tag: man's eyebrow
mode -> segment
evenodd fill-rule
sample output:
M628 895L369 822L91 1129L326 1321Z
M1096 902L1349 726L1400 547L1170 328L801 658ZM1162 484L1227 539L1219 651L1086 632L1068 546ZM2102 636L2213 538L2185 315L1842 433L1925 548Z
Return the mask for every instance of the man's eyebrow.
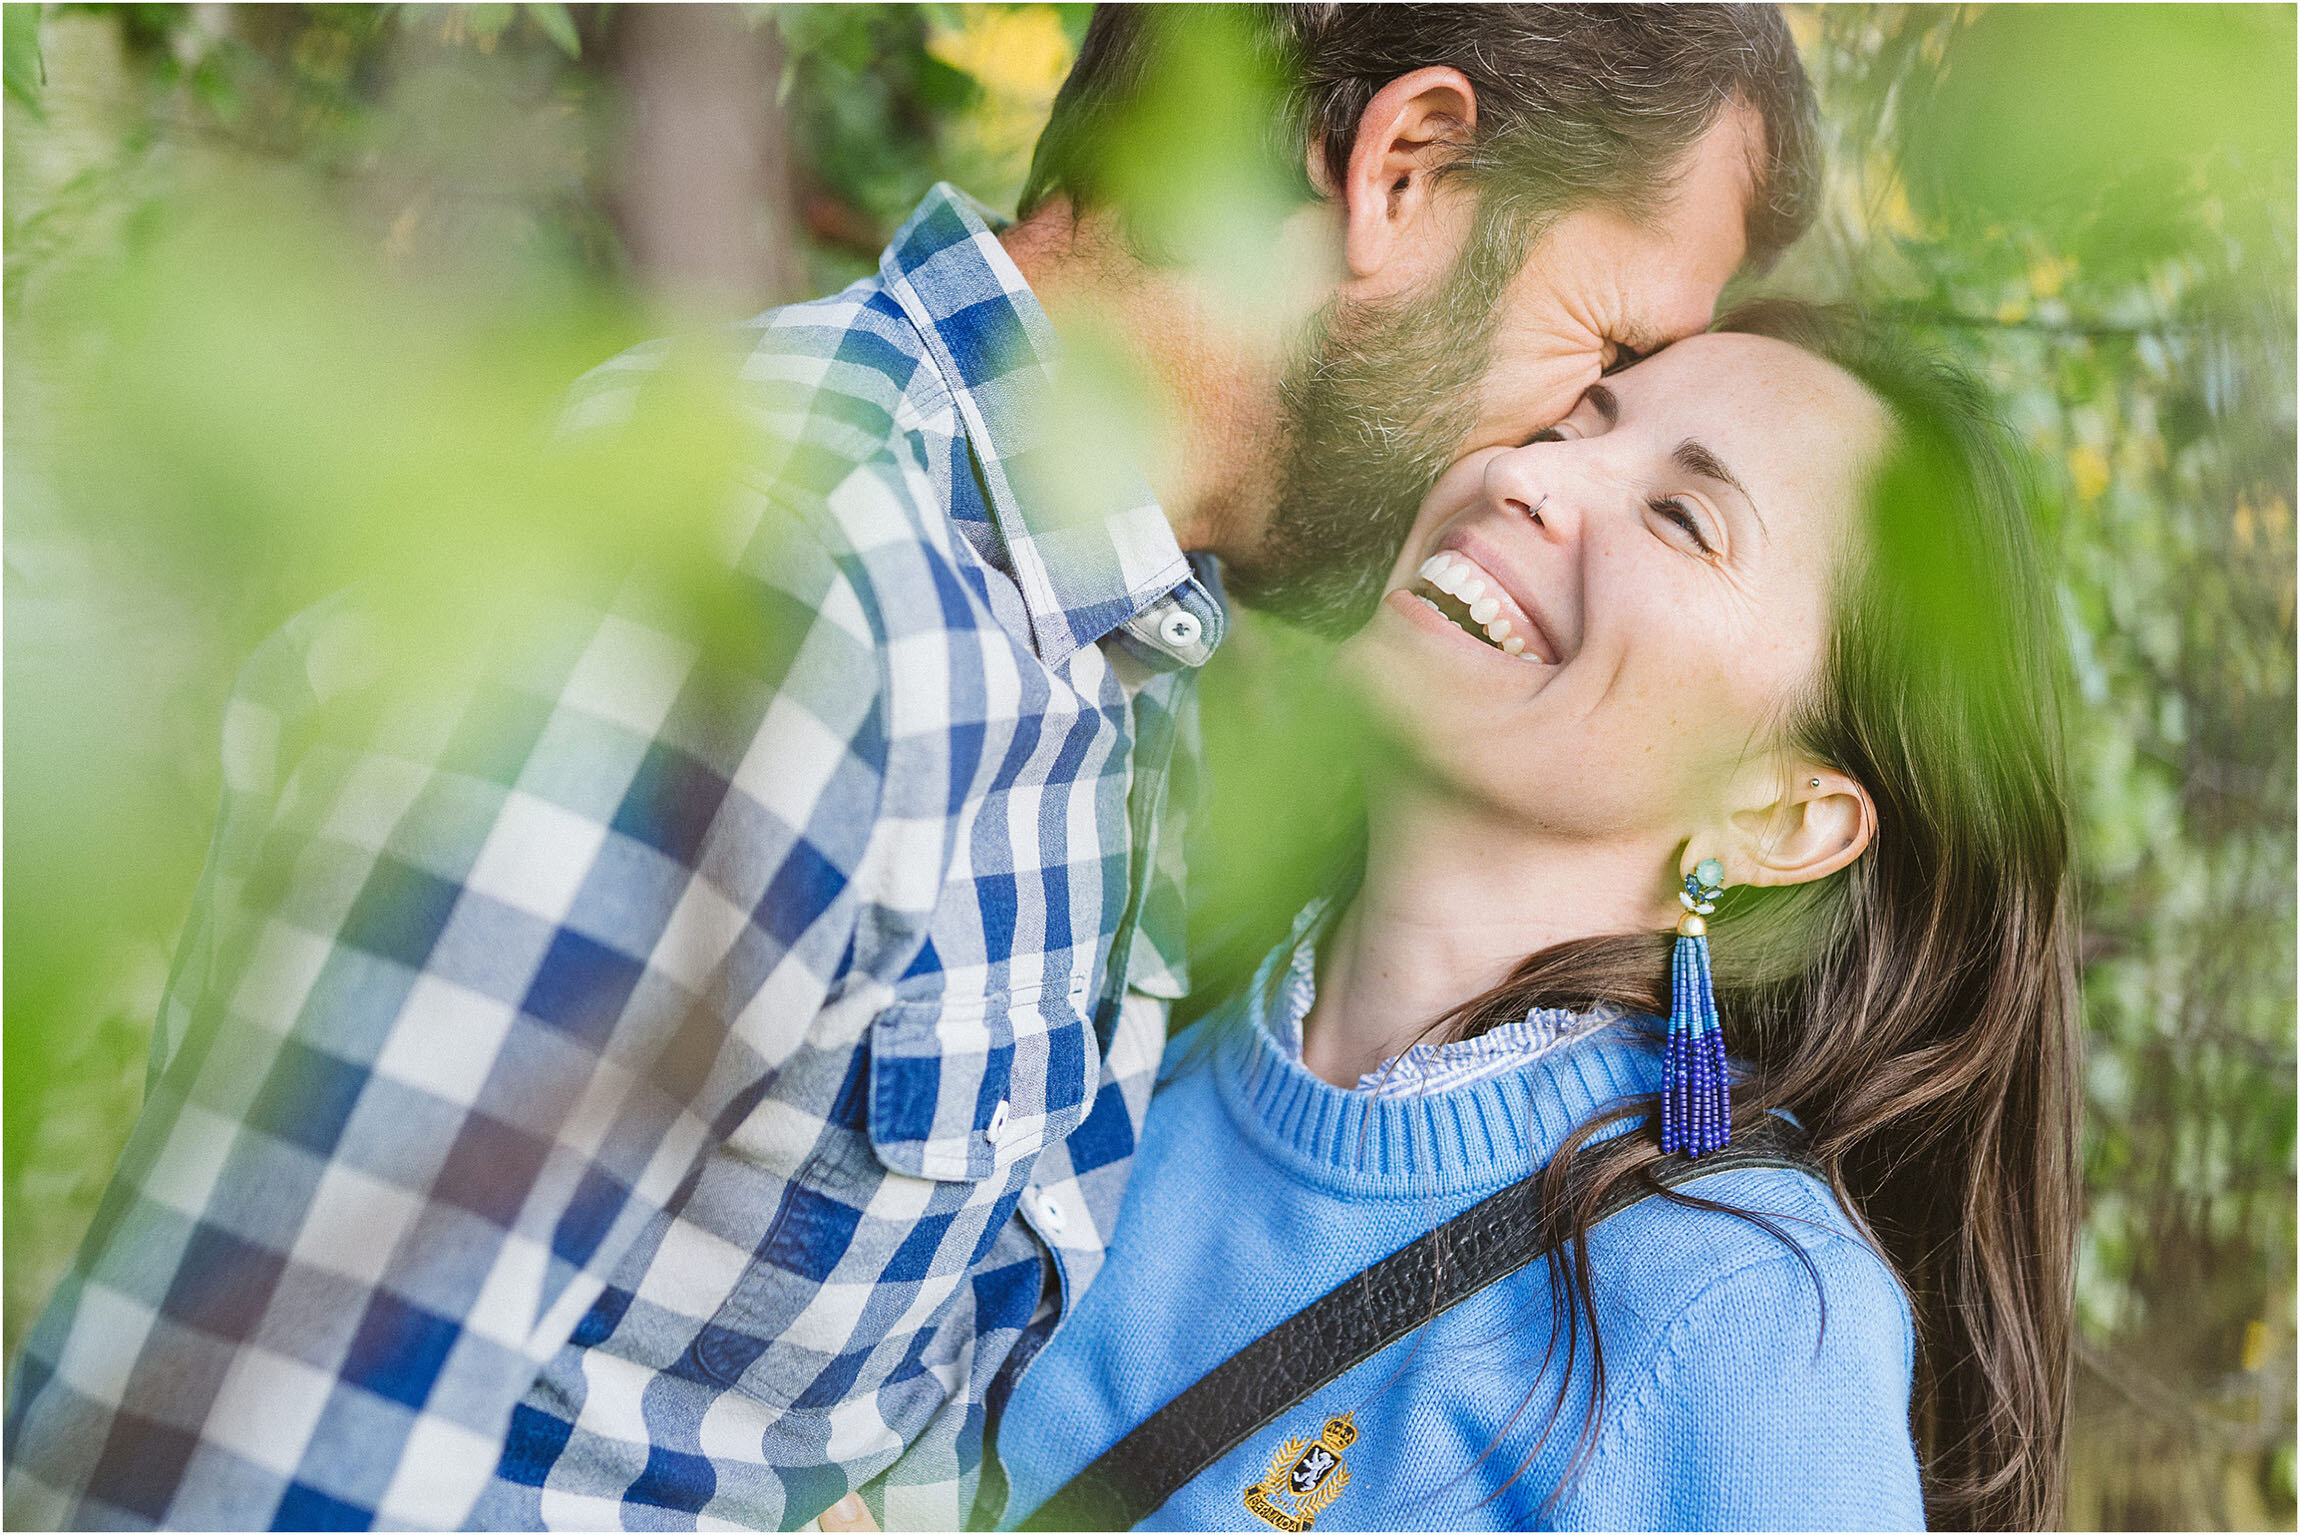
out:
M1708 447L1697 440L1688 438L1679 443L1672 453L1673 461L1686 472L1725 484L1738 491L1749 504L1762 529L1764 525L1763 518L1747 488L1721 459Z
M1584 398L1598 413L1609 428L1618 423L1620 413L1617 397L1611 389L1602 383L1593 383L1585 391Z

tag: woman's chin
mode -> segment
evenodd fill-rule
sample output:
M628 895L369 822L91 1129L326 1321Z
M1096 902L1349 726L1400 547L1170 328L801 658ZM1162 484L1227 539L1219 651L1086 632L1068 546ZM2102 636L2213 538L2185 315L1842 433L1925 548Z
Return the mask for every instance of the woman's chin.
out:
M1384 598L1367 624L1336 650L1334 678L1362 701L1377 729L1417 754L1451 755L1438 741L1479 740L1509 711L1542 690L1558 668L1508 654L1469 636L1408 591L1394 591Z

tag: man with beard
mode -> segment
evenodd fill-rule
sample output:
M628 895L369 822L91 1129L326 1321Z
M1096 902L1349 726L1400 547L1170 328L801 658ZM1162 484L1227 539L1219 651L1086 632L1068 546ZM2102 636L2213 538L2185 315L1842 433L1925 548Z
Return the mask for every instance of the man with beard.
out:
M1272 141L1299 192L1273 243L1317 267L1239 324L1196 267L1167 259L1157 210L1200 192L1144 175L1143 124L1206 83L1170 68L1203 16L1099 13L1053 111L1014 225L938 186L895 237L874 279L751 322L740 376L763 441L736 578L752 622L739 645L638 594L503 653L458 694L343 720L334 608L296 621L250 666L228 721L227 814L156 1034L152 1093L88 1243L28 1345L10 1412L8 1506L14 1523L228 1527L802 1526L859 1488L881 1522L952 1529L974 1500L986 1415L1101 1261L1183 970L1179 823L1194 755L1192 681L1223 635L1222 591L1329 634L1361 621L1427 483L1452 456L1548 426L1611 364L1704 326L1727 276L1787 244L1810 215L1810 100L1782 20L1770 7L1315 6L1234 12L1286 93ZM1158 431L1119 421L1061 356L1081 336L1145 384ZM571 420L607 424L635 409L660 353L642 348L588 379Z

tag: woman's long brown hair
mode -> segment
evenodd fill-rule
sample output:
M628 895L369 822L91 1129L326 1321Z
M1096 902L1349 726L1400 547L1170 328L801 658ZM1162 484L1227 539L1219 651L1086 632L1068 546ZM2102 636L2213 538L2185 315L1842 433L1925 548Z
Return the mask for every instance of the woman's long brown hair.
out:
M1813 691L1786 723L1790 744L1864 784L1878 813L1872 845L1845 871L1802 887L1728 890L1710 924L1717 998L1731 1052L1750 1069L1733 1096L1737 1133L1784 1107L1809 1131L1809 1152L1899 1275L1914 1305L1918 1345L1912 1417L1930 1526L1962 1529L2041 1528L2056 1522L2063 1492L2078 1175L2078 1042L2070 836L2055 628L2031 523L2036 503L2018 451L1973 380L1899 334L1840 312L1772 301L1735 312L1719 328L1787 340L1851 373L1890 410L1895 440L1871 487L1869 537L1843 575L1830 644ZM1605 1389L1586 1235L1597 1205L1624 1178L1648 1182L1662 1154L1652 1133L1590 1138L1628 1114L1658 1118L1652 1099L1622 1105L1579 1128L1549 1165L1545 1196L1567 1369L1541 1438L1562 1419L1582 1335L1592 1349L1593 1383L1576 1468L1589 1452ZM1654 932L1576 940L1530 956L1505 983L1436 1023L1433 1033L1466 1038L1539 1007L1618 1006L1666 1016L1670 935ZM1723 1209L1691 1195L1659 1194L1682 1204Z

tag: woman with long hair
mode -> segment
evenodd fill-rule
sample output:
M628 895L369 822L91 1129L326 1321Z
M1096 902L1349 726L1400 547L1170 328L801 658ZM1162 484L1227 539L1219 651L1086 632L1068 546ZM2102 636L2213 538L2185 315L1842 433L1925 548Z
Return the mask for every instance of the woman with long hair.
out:
M1171 1047L1114 1244L1090 1291L1019 1377L995 1430L1008 1526L1112 1509L1144 1527L2037 1528L2058 1515L2064 1457L2078 1125L2071 859L2052 624L2018 452L1974 383L1901 336L1843 315L1779 303L1755 307L1592 388L1565 422L1522 447L1471 454L1433 489L1375 618L1340 651L1335 672L1367 710L1363 834L1253 978ZM1355 1325L1336 1311L1378 1304L1426 1313L1391 1343L1319 1368ZM1530 1233L1541 1258L1465 1288L1461 1265ZM1168 1452L1188 1416L1205 1449L1167 1486L1127 1459ZM1520 1230L1445 1242L1520 1187ZM1284 1410L1238 1423L1224 1395L1265 1396ZM1076 1501L1113 1481L1156 1489L1133 1503Z

